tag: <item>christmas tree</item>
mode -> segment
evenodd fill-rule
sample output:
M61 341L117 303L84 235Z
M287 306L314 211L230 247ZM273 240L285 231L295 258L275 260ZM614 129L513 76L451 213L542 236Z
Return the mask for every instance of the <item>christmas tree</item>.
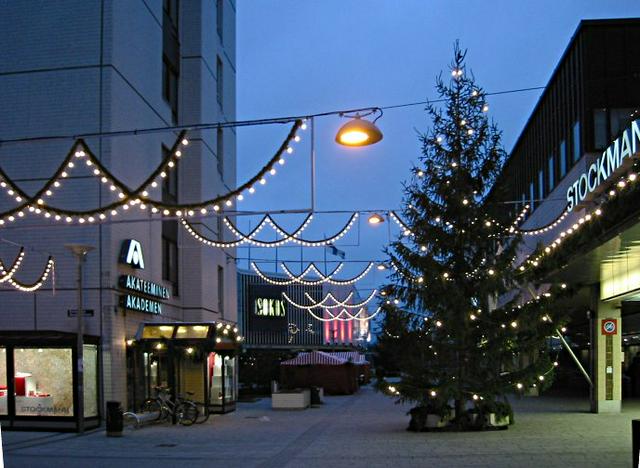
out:
M444 420L452 418L455 427L484 427L486 419L471 416L495 413L503 416L511 413L507 395L549 385L555 363L549 351L548 340L562 324L562 318L554 306L558 297L567 292L564 286L538 285L527 273L518 256L521 239L517 227L527 208L504 202L494 185L505 160L500 131L488 118L486 94L465 68L465 52L455 45L450 79L437 78L436 88L440 99L427 105L426 111L431 123L430 129L421 136L422 155L405 187L402 211L403 235L389 246L387 253L395 271L383 289L385 315L377 347L378 386L401 401L416 403L411 424L421 430L420 414L438 414ZM388 382L385 377L393 372L400 378Z

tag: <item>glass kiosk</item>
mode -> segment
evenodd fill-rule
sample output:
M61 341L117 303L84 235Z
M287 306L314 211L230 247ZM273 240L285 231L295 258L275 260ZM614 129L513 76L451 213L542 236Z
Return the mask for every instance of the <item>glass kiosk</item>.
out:
M135 338L127 341L128 379L128 394L129 410L137 411L145 399L156 395L155 387L169 387L172 399L179 395L186 396L197 402L207 403L211 412L224 413L235 410L237 394L236 356L242 340L237 329L233 325L220 322L179 323L141 323Z

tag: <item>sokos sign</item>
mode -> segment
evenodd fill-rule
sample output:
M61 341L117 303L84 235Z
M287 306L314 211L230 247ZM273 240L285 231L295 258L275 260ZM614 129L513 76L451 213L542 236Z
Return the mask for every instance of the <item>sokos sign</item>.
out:
M144 260L142 251L142 247L139 241L132 239L128 239L123 242L121 253L121 262L129 265L135 268L140 269L144 269Z
M570 211L583 200L588 194L596 190L599 185L603 183L622 165L624 158L629 158L637 152L640 148L640 118L631 123L631 126L624 131L621 136L610 145L595 162L590 165L587 171L580 175L574 183L568 188L566 196Z

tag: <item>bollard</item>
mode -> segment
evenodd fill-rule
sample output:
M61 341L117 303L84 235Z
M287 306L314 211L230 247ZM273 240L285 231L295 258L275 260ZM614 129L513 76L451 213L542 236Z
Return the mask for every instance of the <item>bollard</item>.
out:
M123 412L119 401L107 401L106 430L107 436L112 437L121 437L123 432Z
M632 467L636 468L640 467L639 455L640 451L640 419L633 419L632 422L632 438L633 462Z

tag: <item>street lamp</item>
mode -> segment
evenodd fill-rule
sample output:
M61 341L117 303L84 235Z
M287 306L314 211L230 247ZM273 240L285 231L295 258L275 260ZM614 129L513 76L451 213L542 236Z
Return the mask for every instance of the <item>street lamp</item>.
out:
M383 134L375 124L378 118L382 117L382 110L376 108L365 114L366 116L377 112L381 113L371 122L363 118L357 113L352 117L350 121L345 124L341 127L336 135L335 140L338 144L354 147L372 145L382 140Z
M78 431L81 435L84 431L84 382L83 353L84 317L82 284L83 272L83 266L87 253L94 249L94 246L79 244L65 244L65 248L69 250L77 259L77 338L76 342L77 352L78 386L78 394L76 411L78 418Z
M383 223L384 223L384 219L381 215L377 213L374 213L370 215L368 219L368 223L372 225L377 225Z

